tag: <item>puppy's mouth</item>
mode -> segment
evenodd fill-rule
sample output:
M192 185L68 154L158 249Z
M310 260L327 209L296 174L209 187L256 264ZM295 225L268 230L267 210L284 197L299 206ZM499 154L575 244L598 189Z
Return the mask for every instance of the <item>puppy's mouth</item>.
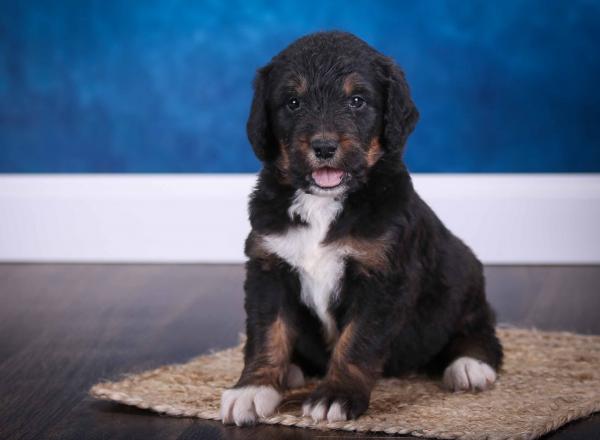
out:
M311 176L314 183L319 187L325 189L331 189L340 186L343 182L346 176L346 172L340 169L326 166L317 169L312 172Z

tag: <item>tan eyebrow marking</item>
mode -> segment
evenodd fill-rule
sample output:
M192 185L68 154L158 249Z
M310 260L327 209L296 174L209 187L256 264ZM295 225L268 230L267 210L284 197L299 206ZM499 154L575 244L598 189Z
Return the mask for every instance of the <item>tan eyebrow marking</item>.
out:
M306 78L302 75L298 75L298 76L293 77L289 80L288 84L289 88L294 90L298 95L302 95L306 93L308 90L308 82Z
M343 90L346 95L349 96L351 95L356 87L364 83L363 77L357 72L354 72L345 77L343 84Z

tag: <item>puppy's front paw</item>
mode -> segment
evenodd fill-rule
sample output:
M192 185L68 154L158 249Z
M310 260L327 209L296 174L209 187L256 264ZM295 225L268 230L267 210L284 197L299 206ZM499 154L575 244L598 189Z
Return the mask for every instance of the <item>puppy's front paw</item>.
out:
M369 401L369 397L357 390L345 389L341 387L322 384L310 395L303 405L303 416L311 417L316 423L325 420L332 422L343 421L357 418L365 412L368 407Z
M246 387L235 388L224 391L221 398L221 409L220 413L222 422L226 424L234 423L239 426L254 424L258 417L267 417L273 414L282 397L280 393L270 386L244 386Z
M460 357L453 361L445 370L443 376L443 382L446 387L453 391L480 390L484 390L492 386L496 379L496 374L493 368L484 362L470 357Z

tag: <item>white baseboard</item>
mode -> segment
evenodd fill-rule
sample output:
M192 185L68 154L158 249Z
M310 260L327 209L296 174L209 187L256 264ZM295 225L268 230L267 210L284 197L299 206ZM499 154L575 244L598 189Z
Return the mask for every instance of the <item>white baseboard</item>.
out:
M0 175L0 261L47 262L244 262L243 243L249 228L247 217L247 198L255 180L255 175ZM414 180L417 190L452 231L472 247L485 264L600 264L600 174L580 175L564 175L416 174Z

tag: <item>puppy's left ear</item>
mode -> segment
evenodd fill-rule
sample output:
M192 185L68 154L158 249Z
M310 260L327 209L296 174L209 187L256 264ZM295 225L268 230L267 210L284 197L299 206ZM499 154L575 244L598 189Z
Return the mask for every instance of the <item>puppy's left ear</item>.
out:
M419 118L419 113L410 95L410 91L403 72L390 57L382 57L378 62L381 71L382 79L385 89L384 113L383 122L383 143L384 147L387 151L402 154L408 137L412 133Z
M253 83L254 89L254 94L249 117L247 123L247 135L249 140L258 159L264 162L274 160L278 153L277 145L270 126L270 121L268 105L268 86L269 76L273 66L270 64L260 69L259 69Z

